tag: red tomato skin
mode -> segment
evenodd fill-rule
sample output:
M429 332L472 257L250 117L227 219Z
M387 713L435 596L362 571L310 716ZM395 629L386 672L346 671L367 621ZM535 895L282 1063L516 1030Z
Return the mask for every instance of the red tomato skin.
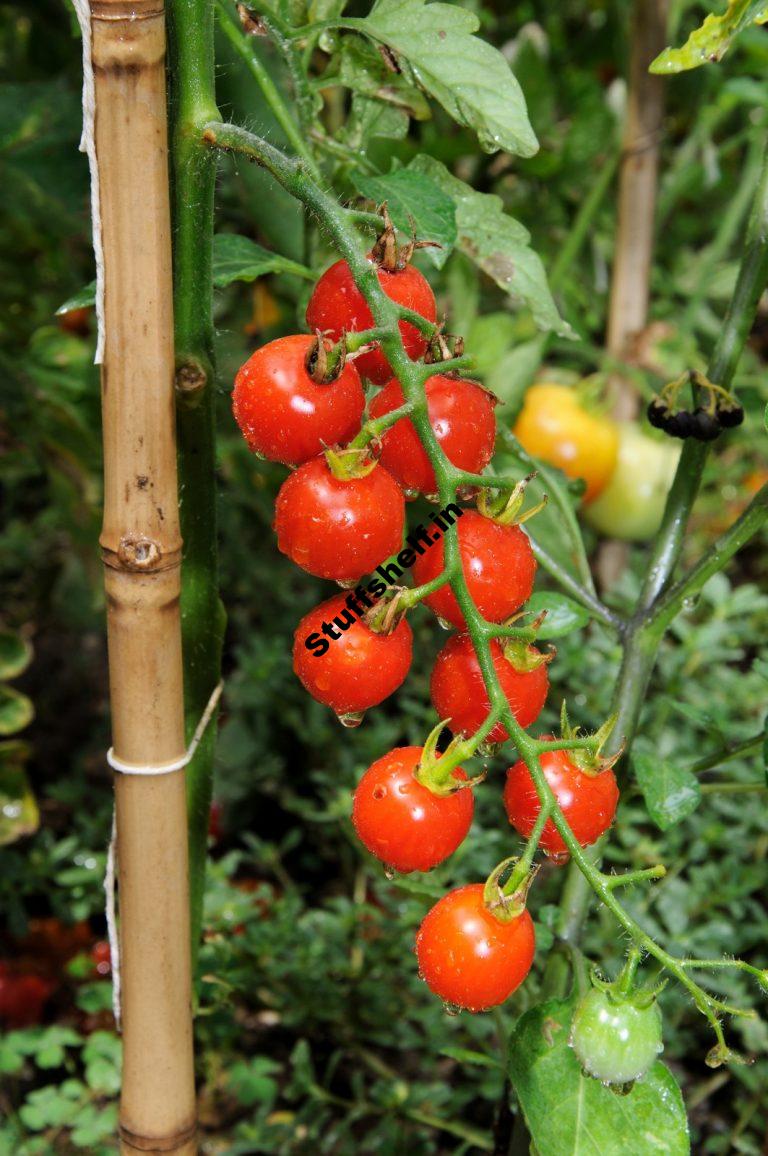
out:
M45 1004L55 990L56 984L52 981L35 974L15 974L4 961L0 961L0 1021L7 1029L19 1029L35 1025L41 1022Z
M364 774L354 792L352 818L357 835L369 851L386 865L399 872L429 871L450 856L466 837L472 822L474 801L471 788L460 789L447 796L438 796L413 777L423 753L423 747L410 746L395 749L373 763ZM464 772L458 767L453 778L466 780Z
M294 636L293 661L294 671L310 695L339 714L360 712L379 704L399 687L406 677L412 661L412 630L404 617L390 635L375 634L346 607L347 594L341 593L315 607L300 621ZM314 634L329 642L328 651L319 656L305 646L305 639ZM332 626L341 637L334 640L321 632L324 621ZM336 617L342 621L355 620L345 630L335 621Z
M355 284L348 263L340 259L320 277L311 296L306 313L307 324L312 331L319 330L338 342L344 332L356 332L372 328L375 323L365 299ZM388 297L400 305L410 309L432 322L436 321L436 304L433 292L426 279L414 266L406 265L403 269L391 272L378 267L377 274L380 285ZM380 349L376 348L355 358L355 365L359 373L377 385L381 385L391 377L392 371L386 358ZM399 327L406 353L413 360L419 359L427 349L427 339L410 323L401 320Z
M464 886L449 892L430 910L420 926L416 939L416 951L420 974L432 991L447 1003L476 1013L502 1003L519 987L529 972L535 953L535 935L533 922L527 910L509 922L502 922L489 912L483 901L484 884L478 883Z
M475 473L481 472L489 462L493 454L496 431L493 397L475 382L438 374L428 379L425 390L429 420L438 442L451 463L458 468ZM381 462L406 490L432 494L438 491L433 468L410 419L402 418L381 436ZM400 407L405 401L401 385L393 378L372 400L369 409L371 417L378 418Z
M469 635L459 634L451 637L437 656L431 678L430 688L432 703L440 719L450 719L449 727L456 734L471 735L481 726L491 708L479 665ZM526 728L534 722L543 708L549 687L547 668L544 664L529 672L519 672L505 659L500 644L492 639L490 646L492 661L502 688L520 726ZM493 743L502 742L509 737L506 728L499 721L491 730L486 741Z
M612 825L619 799L619 791L613 770L606 769L593 776L583 773L571 760L566 751L548 751L539 756L542 769L562 811L580 845L584 847L593 843ZM509 821L522 836L527 837L533 829L541 807L528 767L521 760L508 770L504 792L504 803ZM551 854L566 854L568 849L550 818L544 827L540 841L541 848ZM541 736L545 740L550 742L554 736Z
M528 537L519 527L501 525L472 510L466 510L457 523L462 567L470 594L482 616L491 622L502 622L522 606L531 595L537 566ZM450 586L446 584L423 600L437 616L457 627L464 627L465 620ZM444 543L442 539L418 557L413 568L414 581L417 586L435 579L444 569Z
M385 559L400 550L405 522L405 503L401 489L384 468L378 465L366 476L343 481L336 478L322 455L301 466L285 480L277 496L274 526L279 549L301 568L318 577L340 581L355 581L373 570Z
M316 339L308 335L295 335L277 339L255 351L237 373L232 398L234 416L251 450L269 460L297 466L321 453L325 446L343 444L350 440L360 428L365 401L359 374L350 362L333 382L325 384L314 382L307 369L306 362Z

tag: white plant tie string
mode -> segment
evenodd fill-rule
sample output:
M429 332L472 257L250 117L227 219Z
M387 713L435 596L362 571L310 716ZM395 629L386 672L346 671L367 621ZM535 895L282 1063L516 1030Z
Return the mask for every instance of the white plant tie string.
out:
M72 0L81 31L83 50L83 85L82 96L83 126L79 149L88 155L90 176L92 238L96 269L96 294L97 342L94 363L100 365L103 360L105 328L104 323L104 266L100 204L99 176L94 133L96 109L95 104L95 86L92 59L92 33L89 0Z
M121 987L120 954L116 912L116 819L113 807L111 834L108 848L104 881L105 909L111 964L113 1013L118 1031L121 1026ZM105 758L112 769L121 774L143 776L154 776L168 774L184 769L193 758L218 705L223 689L223 680L214 688L185 754L174 762L159 764L132 764L124 762L115 756L111 747Z

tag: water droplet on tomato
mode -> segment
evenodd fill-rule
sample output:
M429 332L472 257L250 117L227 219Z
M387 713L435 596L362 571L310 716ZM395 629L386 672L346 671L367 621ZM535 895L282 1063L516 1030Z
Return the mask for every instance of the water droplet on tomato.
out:
M337 717L342 726L346 728L351 729L358 727L362 722L366 713L363 710L358 712L347 712L337 713Z

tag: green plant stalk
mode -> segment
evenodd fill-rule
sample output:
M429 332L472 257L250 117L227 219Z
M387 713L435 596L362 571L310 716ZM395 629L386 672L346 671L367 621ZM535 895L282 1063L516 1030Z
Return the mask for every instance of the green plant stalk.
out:
M174 290L180 502L183 549L181 605L187 735L189 741L220 678L224 617L218 593L215 468L215 411L212 304L212 253L216 159L201 144L201 126L218 114L214 97L213 0L169 0L169 54L172 119L171 145L174 239ZM216 730L215 718L207 729L186 772L189 820L192 957L196 959L201 927Z
M398 327L402 312L382 291L373 264L367 260L354 227L342 206L316 185L301 164L285 156L264 140L236 126L214 122L205 126L203 139L214 148L238 152L262 165L320 221L351 270L354 280L364 297L378 328L384 333L379 343L402 387L406 401L412 405L411 418L436 474L440 502L445 506L456 499L458 471L447 461L430 424L424 391L425 368L414 364L405 353ZM468 590L460 563L457 531L453 526L445 536L445 569L474 647L493 712L502 721L531 775L542 806L546 808L569 853L589 887L608 908L634 943L655 959L686 988L715 1033L722 1055L728 1052L718 1016L725 1006L694 982L686 972L686 963L670 955L637 923L613 893L620 882L620 877L604 875L575 838L556 800L540 764L541 743L519 726L499 683L492 660L486 621L481 617ZM663 866L633 875L632 881L662 876ZM611 737L621 733L618 722ZM622 740L616 736L614 751Z
M292 148L302 159L316 180L320 181L322 176L311 152L307 146L303 135L277 86L253 47L254 37L246 38L245 34L232 15L230 6L219 0L215 0L221 28L258 84L266 101Z

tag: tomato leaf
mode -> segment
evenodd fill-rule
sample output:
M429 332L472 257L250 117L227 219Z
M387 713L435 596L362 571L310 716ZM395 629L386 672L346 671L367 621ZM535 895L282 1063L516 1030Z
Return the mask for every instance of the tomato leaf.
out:
M459 248L517 303L529 307L538 327L543 330L553 330L561 336L571 336L570 327L560 317L548 286L543 264L530 245L530 235L522 225L504 212L502 199L494 195L479 193L452 174L442 163L422 153L409 164L406 171L419 173L428 177L451 197L455 204Z
M692 772L671 762L648 755L636 753L632 760L636 777L644 797L649 816L661 830L666 830L675 825L691 814L698 807L701 797L700 783Z
M503 149L524 157L536 154L538 144L528 118L524 96L504 56L489 44L473 35L479 26L478 16L456 5L441 3L427 3L423 0L379 0L365 19L349 21L357 30L386 45L409 66L417 83L440 103L457 123L475 129L483 149L490 152Z
M563 1156L625 1156L629 1152L660 1156L687 1156L690 1148L686 1115L680 1091L672 1074L658 1061L642 1081L638 1081L628 1095L618 1095L595 1080L585 1077L567 1040L576 1000L572 998L564 1001L552 1000L528 1010L517 1023L510 1040L509 1072L536 1151Z
M267 250L246 237L233 234L216 234L213 240L213 281L215 286L221 288L235 281L253 281L269 273L287 273L313 280L315 275L304 266Z
M533 594L525 606L526 613L530 612L534 616L546 610L547 615L538 631L538 638L546 640L565 636L583 627L591 618L590 612L573 600L557 592L544 591Z
M425 248L424 252L436 267L442 268L457 240L456 207L451 197L426 175L406 169L401 169L384 176L368 176L353 174L354 183L361 194L377 203L387 202L389 212L396 227L409 236L413 228L418 239L436 243L438 247Z
M762 24L768 22L768 4L763 0L730 0L726 11L722 15L709 14L701 26L692 32L685 44L678 48L667 47L651 64L650 71L657 74L675 73L696 68L705 63L715 63L721 60L730 47L733 39L751 24Z

